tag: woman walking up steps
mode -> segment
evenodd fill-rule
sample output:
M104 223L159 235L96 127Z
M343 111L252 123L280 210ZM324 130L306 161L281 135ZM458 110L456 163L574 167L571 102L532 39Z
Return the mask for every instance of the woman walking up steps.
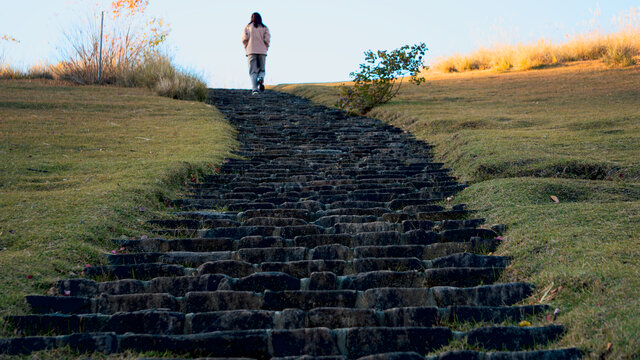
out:
M244 29L242 37L242 41L245 48L248 59L250 76L252 85L252 92L254 95L259 93L259 91L264 91L265 63L268 49L270 44L270 33L268 28L264 25L260 14L256 12L251 15L251 21Z

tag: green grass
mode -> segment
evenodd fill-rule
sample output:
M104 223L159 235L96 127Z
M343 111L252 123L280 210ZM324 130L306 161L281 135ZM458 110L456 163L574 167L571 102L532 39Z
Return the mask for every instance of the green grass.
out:
M56 280L79 274L85 264L96 264L104 261L101 255L113 249L108 239L122 235L139 237L149 231L143 222L166 209L163 200L178 195L180 185L193 174L197 176L210 172L235 146L234 131L215 108L198 102L178 101L153 95L149 90L111 87L71 86L54 82L0 80L0 237L0 315L25 313L24 294L44 294Z
M495 253L514 257L502 280L531 281L538 290L527 302L537 304L548 289L550 294L543 301L562 310L558 322L568 326L568 333L556 346L577 346L584 349L589 358L600 358L609 343L613 344L607 358L631 358L640 356L640 104L640 66L611 70L596 62L584 62L540 70L500 74L488 71L446 75L427 75L427 84L420 87L406 86L392 102L374 109L369 115L403 128L435 146L435 156L452 168L455 174L471 185L453 199L455 203L466 203L479 211L478 216L487 217L487 224L504 223L508 228L504 243ZM327 105L334 105L339 92L329 84L279 85L276 90L290 92ZM552 203L551 194L559 198L559 204Z
M640 347L640 248L638 244L640 229L640 184L618 184L610 182L560 179L510 178L489 180L475 184L460 194L457 200L481 210L479 215L487 218L490 223L504 223L508 225L507 239L496 254L513 256L515 261L503 279L515 281L525 279L537 285L537 292L532 301L540 300L548 288L561 290L548 302L562 310L560 322L569 326L570 331L562 341L562 345L583 347L596 358L609 342L613 344L613 357L635 355ZM556 195L561 202L555 205L548 196Z

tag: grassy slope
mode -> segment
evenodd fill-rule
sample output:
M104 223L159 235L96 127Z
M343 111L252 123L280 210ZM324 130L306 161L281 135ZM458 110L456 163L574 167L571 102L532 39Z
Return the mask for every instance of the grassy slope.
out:
M393 102L372 110L370 114L410 131L420 138L434 144L437 157L449 164L460 178L471 183L470 187L458 195L455 201L468 203L491 223L505 223L508 227L505 244L497 251L515 258L504 279L528 280L537 285L538 292L529 302L538 302L547 289L551 290L544 301L562 310L560 321L570 327L561 345L583 347L591 357L597 358L611 342L610 358L639 356L640 345L640 210L640 66L610 70L595 61L535 71L506 73L480 72L445 75L428 75L428 85L420 87L405 87ZM275 89L304 96L328 105L334 104L338 93L330 84L317 85L281 85ZM561 203L553 204L549 195L557 196Z
M69 277L69 272L79 273L84 265L102 262L100 254L112 249L107 239L121 235L140 236L146 231L142 222L165 208L160 200L177 192L179 184L191 175L209 171L235 146L233 129L215 109L202 103L179 101L156 96L145 90L108 87L77 87L49 82L27 81L0 81L0 235L0 316L25 312L24 294L45 293L56 279Z

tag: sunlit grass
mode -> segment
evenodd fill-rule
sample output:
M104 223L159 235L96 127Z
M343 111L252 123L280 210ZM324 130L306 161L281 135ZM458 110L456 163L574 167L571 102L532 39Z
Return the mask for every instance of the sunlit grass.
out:
M564 43L553 43L544 39L530 43L508 44L498 44L492 47L479 49L469 54L459 54L438 59L430 69L442 72L460 72L476 70L484 70L507 71L512 69L517 70L527 70L556 65L574 61L589 60L602 60L611 67L623 67L637 64L640 59L640 8L632 8L617 20L619 29L615 32L607 34L597 30L584 34L578 34L568 38Z
M163 200L174 196L185 178L208 172L235 146L233 129L215 109L202 103L178 101L156 96L146 90L112 87L84 86L67 86L46 81L0 81L0 223L0 315L25 313L24 295L31 293L44 294L55 280L79 274L84 265L103 262L102 254L111 250L110 238L122 235L139 236L147 231L143 221L166 209Z
M402 128L433 145L437 160L445 162L461 180L469 182L470 186L454 198L455 203L467 203L491 224L502 223L507 225L506 241L496 253L513 257L513 262L503 276L503 280L529 281L536 285L537 293L527 301L537 304L546 289L560 289L544 302L562 310L558 322L566 325L570 330L557 346L580 346L590 358L599 358L611 342L611 351L607 358L630 358L640 356L640 298L640 258L639 248L640 218L640 108L637 103L640 98L640 66L610 68L599 61L588 61L531 71L515 71L498 74L492 71L477 71L451 74L427 73L427 84L419 87L407 85L391 103L376 108L369 114ZM329 106L335 105L339 92L331 84L309 85L279 85L276 90L290 92ZM560 204L554 204L550 195L558 197Z

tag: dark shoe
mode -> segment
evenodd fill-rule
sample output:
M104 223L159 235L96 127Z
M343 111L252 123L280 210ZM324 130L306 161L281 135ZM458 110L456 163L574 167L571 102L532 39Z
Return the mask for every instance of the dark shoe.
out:
M265 90L264 84L264 80L261 78L258 79L259 89L261 92Z
M252 93L252 95L259 95L259 92L257 90L253 90Z

